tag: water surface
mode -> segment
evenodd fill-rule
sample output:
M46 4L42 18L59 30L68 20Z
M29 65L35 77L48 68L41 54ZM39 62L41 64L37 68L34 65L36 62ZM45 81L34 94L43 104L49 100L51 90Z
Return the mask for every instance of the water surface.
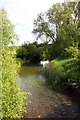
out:
M71 98L65 95L54 91L49 88L48 87L45 82L45 79L41 71L42 67L40 66L22 66L19 74L18 79L20 84L23 88L24 91L27 91L31 93L32 94L28 96L28 100L26 100L25 105L27 111L24 115L25 118L75 118L80 117L79 115L80 113L79 109L80 107L77 103L73 102Z

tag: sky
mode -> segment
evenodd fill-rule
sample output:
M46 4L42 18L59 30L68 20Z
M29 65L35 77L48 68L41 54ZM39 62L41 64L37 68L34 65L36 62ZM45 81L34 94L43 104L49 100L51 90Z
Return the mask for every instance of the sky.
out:
M17 45L20 45L24 43L25 42L23 41L28 42L26 41L33 42L36 40L35 35L32 34L33 27L33 23L34 19L36 19L38 14L42 12L44 13L45 12L55 3L58 2L58 3L63 1L65 0L0 0L0 8L5 8L7 12L8 16L8 18L15 27L14 28L15 31L18 36L19 40L17 43Z

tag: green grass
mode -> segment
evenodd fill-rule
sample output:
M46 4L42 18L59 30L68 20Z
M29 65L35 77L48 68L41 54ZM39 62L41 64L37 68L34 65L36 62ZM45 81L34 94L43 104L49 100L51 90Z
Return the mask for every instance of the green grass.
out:
M46 80L49 85L50 86L54 89L58 89L65 86L63 85L66 83L76 83L80 84L80 60L75 58L70 58L72 59L68 59L62 60L58 59L52 60L50 64L49 65L45 67L44 71L46 79Z

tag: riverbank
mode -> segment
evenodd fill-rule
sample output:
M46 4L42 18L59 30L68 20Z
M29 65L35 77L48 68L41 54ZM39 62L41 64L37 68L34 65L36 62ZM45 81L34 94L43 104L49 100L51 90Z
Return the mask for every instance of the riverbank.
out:
M29 118L80 118L80 109L79 111L80 106L79 102L75 101L74 100L72 97L63 93L58 92L49 88L46 83L45 79L42 73L40 72L42 68L41 66L22 66L18 78L22 87L23 87L24 91L30 92L31 94L28 98L25 103L25 108L27 112L24 113L24 119Z
M56 59L52 61L51 62L51 63L47 65L44 69L44 73L46 80L47 83L52 89L56 90L60 90L62 89L67 91L70 92L74 93L74 95L79 95L80 97L80 72L79 74L80 70L80 60L77 58L72 58L68 59L62 59L64 60L60 59Z

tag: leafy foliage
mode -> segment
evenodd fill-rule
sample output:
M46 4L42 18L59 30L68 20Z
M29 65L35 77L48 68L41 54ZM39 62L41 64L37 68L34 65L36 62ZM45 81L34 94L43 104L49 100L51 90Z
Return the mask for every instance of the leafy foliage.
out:
M56 89L60 89L63 85L64 82L66 82L66 77L62 69L61 70L61 66L58 65L56 61L55 63L52 63L47 66L44 68L44 72L46 80L46 81L51 88Z
M34 27L33 32L36 36L36 38L42 38L40 39L44 38L47 43L50 43L50 41L52 45L51 48L50 56L54 56L52 57L51 58L51 59L55 58L61 54L61 53L64 49L70 47L68 46L79 47L80 49L79 45L80 47L80 39L79 41L80 35L79 33L80 29L79 25L80 21L80 17L79 12L80 14L79 6L80 2L76 3L78 2L65 2L60 4L58 3L53 5L47 12L43 14L39 14L36 20L34 20Z
M27 53L25 47L20 47L19 49L18 47L17 54L17 58L25 59L27 55Z
M0 42L1 42L0 46L1 52L1 57L0 55L2 62L2 67L1 71L2 75L2 80L1 84L2 92L2 111L0 111L1 117L4 119L12 119L10 118L14 119L19 118L22 116L23 108L24 103L25 93L21 91L23 90L21 88L18 84L18 82L16 76L17 78L18 67L16 63L15 54L16 54L15 47L12 47L12 48L8 46L10 43L13 43L13 40L16 40L16 35L13 30L13 26L9 20L8 20L6 11L2 9L0 9L0 23L1 27L0 36L2 36Z
M3 46L2 53L2 114L3 118L17 118L21 117L21 115L23 110L24 100L23 102L24 98L24 94L25 95L22 91L21 93L21 89L19 85L18 86L18 81L16 79L17 74L17 70L16 59L14 57L15 51L13 50L10 51L9 47L5 47L5 49Z
M80 68L80 6L80 2L66 2L62 3L58 3L53 5L46 13L42 14L40 14L34 22L34 26L33 33L39 38L46 36L45 37L48 45L51 42L50 48L48 53L50 56L51 61L53 59L54 59L50 65L45 67L44 72L46 77L47 83L55 89L56 87L60 87L64 84L62 83L67 83L70 81L71 83L75 83L74 82L79 84L80 82L80 74L79 76Z
M70 46L69 48L65 48L65 49L62 53L60 57L63 59L75 58L79 58L80 52L80 50L76 47L74 47Z
M16 57L22 59L23 60L27 60L31 63L38 63L42 60L50 59L51 55L50 57L51 47L49 46L52 46L46 43L38 44L34 42L35 43L24 44L22 47L21 45L17 51L17 53Z
M69 59L61 61L61 66L62 66L67 77L67 82L73 83L77 83L80 84L80 59L72 58L70 59Z
M76 58L70 58L72 59L68 59L62 60L56 59L51 62L51 65L47 66L46 67L44 70L45 75L47 83L54 89L59 89L61 87L65 87L64 84L66 83L70 84L75 83L80 85L80 59Z

